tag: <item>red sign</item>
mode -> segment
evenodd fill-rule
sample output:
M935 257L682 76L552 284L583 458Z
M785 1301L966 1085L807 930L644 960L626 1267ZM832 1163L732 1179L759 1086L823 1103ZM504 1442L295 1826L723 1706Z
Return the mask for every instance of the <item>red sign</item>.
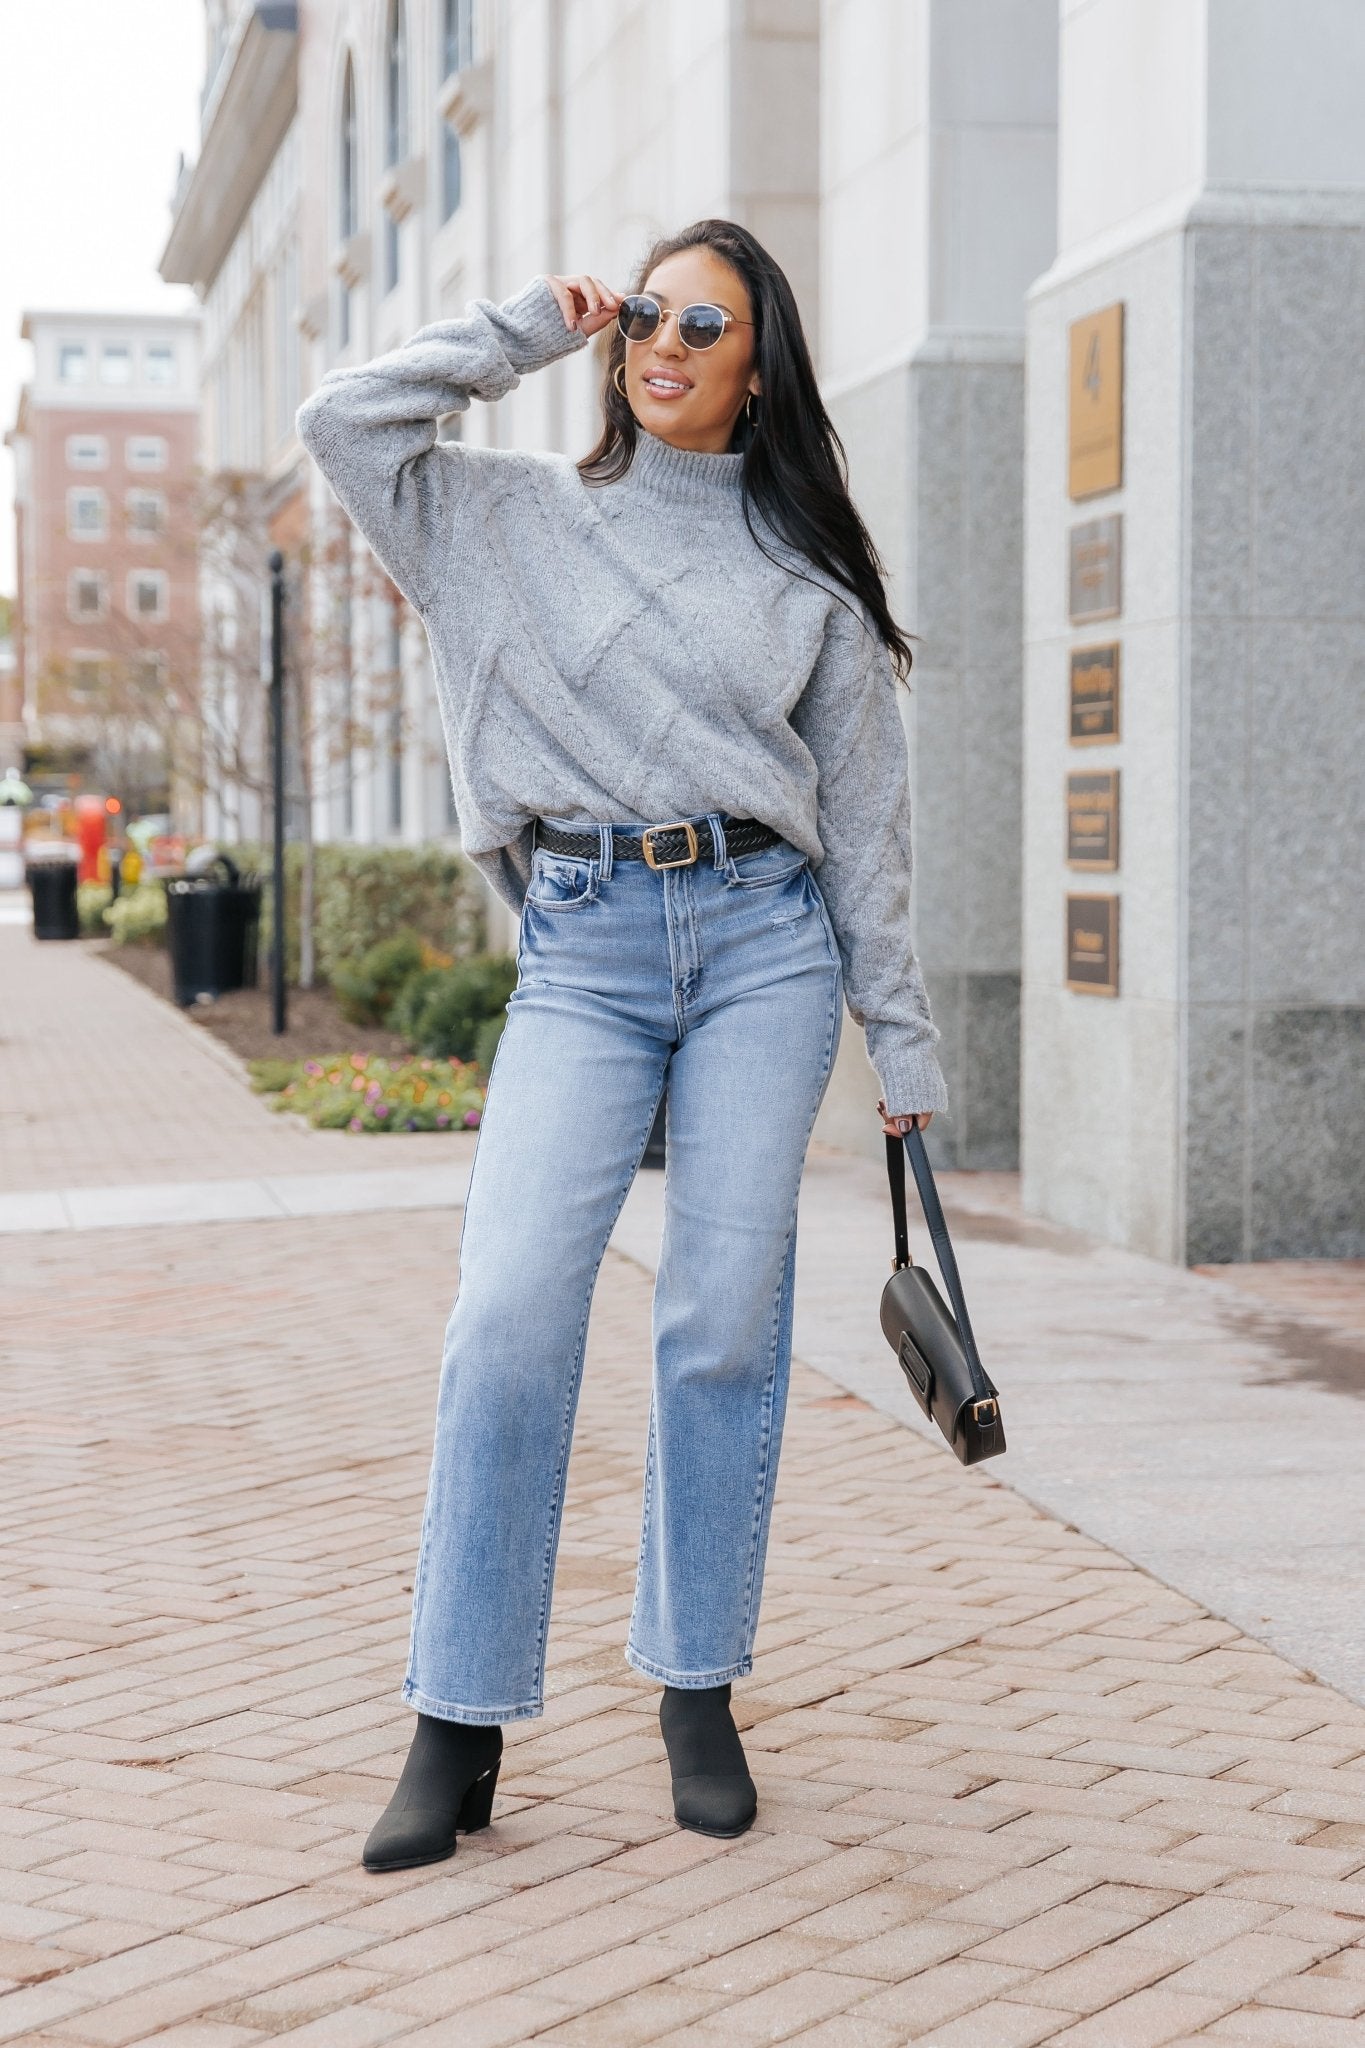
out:
M156 873L180 870L184 866L187 850L187 841L183 836L167 834L153 837L148 841L148 857L150 870Z

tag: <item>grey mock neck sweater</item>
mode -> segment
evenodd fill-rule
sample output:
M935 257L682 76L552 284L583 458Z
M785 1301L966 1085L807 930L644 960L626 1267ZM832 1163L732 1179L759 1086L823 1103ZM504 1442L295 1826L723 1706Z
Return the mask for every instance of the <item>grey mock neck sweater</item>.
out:
M946 1108L948 1100L910 925L911 820L906 749L889 656L865 609L753 517L777 563L766 558L744 521L743 454L680 451L641 427L631 469L613 485L587 485L569 455L437 442L438 416L500 397L529 372L587 344L567 326L548 282L539 276L501 305L475 298L460 317L423 326L405 345L361 365L330 370L296 414L299 437L395 585L422 616L430 646L464 851L514 909L525 899L535 815L642 825L718 811L761 819L809 855L840 948L848 1010L865 1029L868 1051L891 1114Z

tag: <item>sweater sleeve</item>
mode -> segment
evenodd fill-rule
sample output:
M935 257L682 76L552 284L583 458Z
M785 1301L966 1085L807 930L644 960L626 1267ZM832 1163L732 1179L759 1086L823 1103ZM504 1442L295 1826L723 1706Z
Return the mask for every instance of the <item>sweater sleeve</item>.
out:
M842 958L846 1001L853 1019L865 1029L868 1055L881 1083L890 1116L948 1108L947 1088L934 1050L939 1038L911 938L910 893L912 870L911 807L907 751L889 653L866 613L860 620L839 602L831 614L824 646L790 721L818 768L818 831L825 856L815 871Z
M361 365L332 368L298 409L295 423L300 440L327 479L339 501L403 595L421 612L434 594L448 558L460 509L468 492L470 467L460 443L436 441L439 416L467 410L475 397L491 402L517 386L523 374L587 344L588 336L568 327L547 279L538 276L501 305L474 298L462 316L422 327L402 346Z

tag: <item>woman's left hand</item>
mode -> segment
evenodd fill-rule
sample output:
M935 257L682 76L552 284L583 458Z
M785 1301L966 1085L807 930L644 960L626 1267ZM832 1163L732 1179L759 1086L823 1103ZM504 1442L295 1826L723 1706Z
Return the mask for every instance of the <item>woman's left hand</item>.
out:
M887 1115L885 1101L879 1098L877 1108L883 1119L883 1129L888 1135L903 1136L914 1124L922 1131L927 1128L935 1112L931 1111L909 1114L904 1114L893 1117Z

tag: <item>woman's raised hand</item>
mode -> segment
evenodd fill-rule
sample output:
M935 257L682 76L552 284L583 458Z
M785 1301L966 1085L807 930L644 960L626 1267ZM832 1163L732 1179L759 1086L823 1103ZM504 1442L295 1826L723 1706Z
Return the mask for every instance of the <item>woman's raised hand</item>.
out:
M585 273L563 277L547 274L546 280L559 304L567 326L591 337L615 319L623 298L595 276Z

